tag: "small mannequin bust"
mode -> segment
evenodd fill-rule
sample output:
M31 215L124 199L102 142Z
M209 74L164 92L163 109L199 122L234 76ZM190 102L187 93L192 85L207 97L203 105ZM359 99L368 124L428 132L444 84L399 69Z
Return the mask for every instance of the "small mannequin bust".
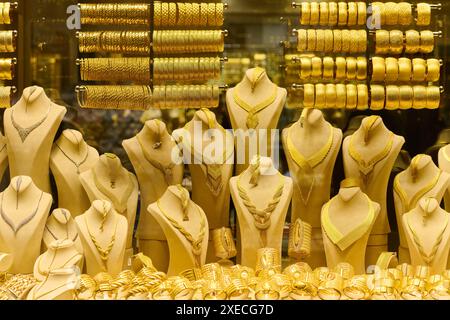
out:
M128 140L123 141L123 146L134 168L139 182L140 192L140 215L137 233L139 251L151 258L155 266L158 270L167 271L169 260L168 246L163 232L159 225L152 216L148 214L147 209L150 204L156 202L167 190L168 186L181 184L183 179L184 171L184 165L181 160L179 163L173 160L179 158L180 152L176 143L167 130L165 123L159 120L149 120L145 124L142 130L134 137Z
M99 155L96 149L91 147L85 142L81 133L75 130L64 130L60 138L54 143L50 159L50 167L55 180L58 191L58 207L65 208L75 217L86 211L90 206L90 201L83 187L80 182L79 175L84 172L92 168L98 162Z
M189 169L192 177L192 200L202 208L208 217L209 226L211 230L229 226L230 198L230 194L228 181L232 177L234 166L234 144L233 135L225 130L217 121L215 114L207 109L202 109L196 112L192 120L184 128L174 131L173 136L178 141L184 156L185 163L189 165ZM212 262L217 260L214 254L213 242L210 240L208 252L207 262Z
M449 173L450 175L450 144L443 147L439 150L438 157L439 168L443 171ZM444 196L446 212L447 211L448 213L450 210L450 186Z
M102 272L106 272L114 277L122 271L127 239L128 227L127 219L116 211L111 202L104 200L95 200L90 208L82 215L75 218L83 247L86 263L87 274L94 276Z
M346 179L341 184L341 188L338 195L333 198L323 207L321 215L323 238L328 268L333 268L341 262L347 262L353 266L356 274L365 274L365 257L367 244L371 231L380 212L380 206L363 193L359 186L359 181L352 179Z
M266 71L260 67L247 70L244 79L234 88L227 91L226 103L232 126L236 133L236 150L241 150L245 147L245 157L239 157L237 160L236 173L240 174L247 168L250 162L256 154L269 157L271 156L274 142L268 133L272 133L271 130L276 129L287 97L287 93L286 89L278 87L269 79ZM248 137L257 134L257 139L259 148L255 148L255 142ZM267 142L263 148L267 150L262 150L260 145L263 141Z
M8 161L7 142L6 137L4 136L0 133L0 181L2 180L8 166Z
M170 256L168 275L173 276L178 275L183 271L194 268L199 268L205 263L208 243L209 239L209 228L207 219L203 210L189 198L189 192L179 185L175 186L170 186L161 198L155 203L151 204L148 208L148 212L154 217L161 227L168 241Z
M59 208L60 209L55 209L47 220L44 232L43 239L44 248L47 249L54 241L71 240L74 244L79 253L83 254L83 249L80 238L78 234L77 226L69 211L65 209Z
M323 205L330 200L331 181L336 160L339 153L342 140L342 131L337 128L333 128L331 124L326 121L321 111L316 109L304 109L298 122L283 131L283 145L288 164L294 183L291 220L293 224L299 218L312 226L312 246L314 250L306 261L312 268L326 265L325 254L323 250L322 236L320 218L320 213Z
M52 202L51 195L43 192L35 185L30 177L23 176L19 176L12 179L10 184L4 192L0 194L0 252L12 254L13 258L13 263L9 272L15 274L19 273L28 274L32 272L34 263L40 252L40 247L46 222Z
M432 274L440 274L447 269L447 262L450 250L450 231L449 220L450 214L439 207L439 203L433 198L422 198L418 203L416 207L409 212L404 214L402 218L402 222L410 254L411 261L413 266L429 266Z
M46 95L43 88L34 86L25 89L21 98L14 106L6 110L4 116L4 123L5 135L7 139L7 148L10 167L10 176L15 177L21 175L25 175L31 177L37 187L47 193L51 193L49 174L49 160L53 142L58 129L67 111L65 107L54 104Z
M27 297L27 300L74 300L75 295L75 291L78 281L78 276L76 270L73 268L65 268L63 269L59 269L51 270L46 278L41 282L31 289Z
M403 214L410 211L416 207L419 200L424 197L430 197L434 198L440 203L444 195L450 184L450 174L441 171L433 162L432 158L427 155L418 155L413 158L409 167L404 171L398 174L394 180L394 201L397 221L402 221ZM399 255L399 259L400 263L409 263L408 245L402 223L398 223L398 228L400 240Z
M292 198L293 190L293 183L291 178L285 177L274 167L272 159L265 157L256 157L251 161L251 166L244 171L241 175L234 177L230 180L230 187L232 198L236 208L239 227L238 250L240 257L238 254L238 263L252 268L256 267L257 257L257 251L262 248L272 248L281 252L283 233L285 223L288 209Z
M11 254L1 253L0 254L0 273L6 273L11 269L13 262L13 257Z

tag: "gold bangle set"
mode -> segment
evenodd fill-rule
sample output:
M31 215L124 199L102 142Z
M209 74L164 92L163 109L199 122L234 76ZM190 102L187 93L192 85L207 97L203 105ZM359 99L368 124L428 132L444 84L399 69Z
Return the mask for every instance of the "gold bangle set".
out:
M399 81L402 82L437 82L440 78L440 63L438 59L427 59L417 58L411 59L402 57L397 59L392 57L387 58L377 57L372 57L372 81L377 82L395 83Z
M153 77L155 81L177 81L181 82L198 81L206 81L219 78L221 70L221 62L219 57L190 57L188 58L155 58L153 62Z
M84 53L104 52L113 53L148 54L150 53L150 32L144 31L95 31L91 32L79 32L79 52Z
M343 26L365 25L367 18L367 8L365 2L323 2L325 1L318 2L314 1L310 2L305 1L301 3L300 22L301 25L311 25L334 26L338 25Z
M153 100L152 107L162 109L191 108L199 109L204 108L215 108L219 106L220 90L219 86L215 85L170 85L166 86L154 86L153 91Z
M154 23L155 27L222 27L224 20L224 3L205 3L173 2L169 3L161 2L154 2L154 9L155 14L154 19Z
M399 55L403 53L429 53L433 52L435 43L434 39L434 35L432 31L428 30L417 31L413 30L409 30L404 33L399 30L393 30L389 31L385 30L377 30L375 37L375 54L390 54Z
M1 3L0 4L0 24L4 24L3 25L7 24L11 24L11 3L9 2L3 2Z
M413 86L407 85L400 85L402 86L392 85L383 86L381 85L371 85L370 92L371 90L371 97L370 110L379 110L384 109L388 110L407 109L437 109L440 105L440 88L437 86L427 86L417 85Z
M80 60L80 68L81 80L86 81L133 81L139 83L148 83L150 80L150 59L148 58L132 57L134 58L88 58Z
M324 84L320 83L318 84L304 84L304 95L303 104L304 108L314 108L323 109L327 108L332 109L351 109L364 110L368 109L368 87L364 84Z
M119 25L150 25L150 4L132 4L110 3L86 4L82 3L80 6L81 23L89 25L108 25L112 24Z
M376 20L380 21L381 26L388 25L388 26L401 25L406 26L411 25L414 19L413 14L412 4L408 2L401 2L397 3L393 2L372 2L372 16L378 15ZM416 6L416 26L429 26L431 22L431 8L430 4L426 3L418 3Z
M14 64L12 59L10 58L0 58L0 80L12 80L14 76Z
M128 109L133 110L146 110L151 106L152 94L151 90L149 86L140 86L136 85L118 86L86 85L78 93L78 97L79 103L82 108L95 109L119 109L124 110Z
M11 103L12 87L8 86L4 86L0 87L0 108L7 108L11 107Z
M0 52L3 53L11 53L15 52L16 48L15 38L14 31L10 30L6 31L0 31Z
M320 29L299 29L297 32L297 51L302 52L306 51L311 52L322 52L330 53L328 52L339 53L359 53L367 51L367 34L366 30L346 30L333 29L335 30L327 29L326 30Z
M361 81L367 79L367 59L364 57L338 57L334 58L330 57L322 57L324 58L316 57L303 56L299 58L300 66L298 70L298 75L300 79L305 80L357 80Z
M196 53L216 53L223 52L224 48L224 36L222 30L165 30L161 31L154 31L153 36L153 49L156 54L173 54Z

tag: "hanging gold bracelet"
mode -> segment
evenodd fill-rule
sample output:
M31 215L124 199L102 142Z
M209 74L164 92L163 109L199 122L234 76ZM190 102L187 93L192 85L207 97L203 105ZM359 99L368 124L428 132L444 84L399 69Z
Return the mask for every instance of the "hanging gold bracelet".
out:
M416 109L422 109L426 108L427 102L427 91L425 86L420 85L417 85L413 86L413 108Z
M316 48L316 30L314 29L308 29L307 32L307 51L312 52L314 52Z
M396 58L388 57L385 60L386 70L386 74L385 81L389 83L393 83L398 81L399 75L399 66L398 61Z
M357 87L357 109L360 110L367 110L369 106L368 105L368 89L367 85L363 84L358 84Z
M416 22L417 26L426 26L430 25L431 21L431 6L427 3L417 3L416 7L417 15L417 20Z
M312 58L311 59L312 69L311 73L311 77L317 79L322 78L322 59L318 57L314 57Z
M358 48L357 52L362 53L366 52L367 50L367 34L366 30L357 30Z
M336 108L339 109L345 109L347 104L347 89L345 84L337 84L335 85L336 89Z
M320 83L319 83L315 85L315 101L314 108L322 109L325 108L326 103L325 86L324 84Z
M347 24L349 26L353 26L357 24L358 16L358 11L356 2L347 2L347 15L348 13Z
M326 100L326 104L325 102L326 108L335 108L336 106L337 94L336 89L336 85L334 84L326 84L325 90Z
M338 6L336 2L328 2L328 26L336 26L338 21Z
M323 79L334 79L334 62L333 58L329 57L324 57L323 60Z
M350 30L346 29L342 29L344 30L341 30L342 34L342 45L341 52L346 53L350 52L350 48L351 34Z
M432 31L428 30L424 30L420 31L420 52L423 53L429 53L433 52L434 48L434 35Z
M346 92L347 98L346 109L353 110L351 109L356 109L357 105L357 89L356 85L352 84L347 84L346 87Z
M388 110L396 110L399 108L400 104L400 96L399 87L395 85L389 85L387 86L386 87L386 98L385 109Z
M371 85L370 90L371 90L371 94L370 109L373 110L380 110L384 109L385 105L385 87L381 85Z
M386 2L385 4L384 2L385 16L385 24L391 26L396 25L398 24L399 16L398 3L390 2Z
M342 52L342 31L337 29L334 29L333 32L333 51L334 53L338 53Z
M386 75L386 68L385 59L381 57L373 57L372 60L372 81L385 81Z
M399 30L391 30L389 33L389 52L393 54L398 55L402 53L404 48L403 36L403 32Z
M412 21L412 6L410 3L406 2L401 2L397 4L398 8L398 22L400 25L407 26L411 25Z
M418 31L414 30L407 30L405 34L405 53L412 54L418 53L420 49L420 34Z
M300 78L303 80L309 79L311 77L312 69L312 59L308 57L301 57L300 60L300 66L301 64L300 71Z
M403 58L403 57L398 59L398 69L399 71L398 80L404 82L409 82L411 79L412 62L411 61L409 58Z
M321 2L319 3L320 7L319 9L320 11L320 15L319 24L322 26L327 26L329 21L329 6L327 2Z
M427 70L426 81L429 82L435 82L439 81L440 77L440 64L439 60L435 59L427 59Z
M348 18L347 3L345 2L338 2L338 26L346 26L347 24Z
M437 86L428 86L427 89L427 103L426 105L427 109L435 109L439 108L440 104L440 88Z
M367 76L367 59L364 57L357 57L357 72L356 76L357 80L366 80Z
M307 30L305 29L299 29L297 32L297 51L299 52L303 52L307 50Z
M383 30L377 30L376 33L375 40L376 44L376 48L375 50L376 54L385 54L389 53L390 45L390 35L389 31Z
M336 67L336 80L342 80L346 79L347 69L346 71L347 66L347 62L345 58L343 57L336 57L335 61Z
M301 3L301 11L300 24L303 25L309 25L310 23L311 10L310 6L310 2L307 2L305 1Z
M315 88L313 84L304 84L304 90L303 107L306 108L313 108L315 103Z
M404 85L399 87L400 95L400 101L399 108L403 110L410 109L412 108L413 104L413 88L408 85Z
M310 25L312 25L314 26L319 24L320 14L320 10L319 3L317 2L310 2Z
M357 24L363 26L361 25L366 25L367 17L367 10L366 3L361 1L357 2L357 14L358 12Z
M420 58L414 58L412 61L412 72L413 70L412 77L412 81L417 82L421 82L425 81L426 75L426 62L424 59Z
M354 80L356 79L357 67L357 60L353 57L347 57L346 60L346 68L347 68L346 72L346 76L347 80Z
M325 53L329 53L333 52L333 32L331 29L327 29L325 30L324 31L324 48L323 50Z

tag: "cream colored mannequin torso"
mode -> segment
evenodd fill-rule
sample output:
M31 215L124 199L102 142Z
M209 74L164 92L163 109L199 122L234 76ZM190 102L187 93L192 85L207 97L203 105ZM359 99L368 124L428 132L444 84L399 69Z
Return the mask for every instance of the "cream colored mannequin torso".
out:
M93 167L99 159L99 155L96 149L91 147L84 141L81 133L75 130L65 130L59 139L54 144L50 158L50 168L54 177L58 191L58 207L67 209L74 217L79 215L86 211L90 206L90 201L83 187L80 182L79 175Z
M439 167L441 170L446 172L450 174L450 145L441 148L438 155L438 159ZM444 197L446 211L449 212L450 210L450 185Z
M44 230L43 241L44 247L45 249L49 248L52 243L56 241L67 240L71 240L74 244L79 253L83 253L83 249L80 238L78 234L78 230L75 222L69 211L65 209L55 209L47 220L46 225Z
M202 209L191 200L187 210L189 221L183 221L183 210L178 196L179 192L176 186L170 186L161 198L157 202L152 204L148 207L148 211L160 225L167 239L170 253L170 259L168 271L168 276L175 276L188 269L199 267L205 263L209 238L209 228L206 216ZM193 247L189 241L181 234L167 218L166 214L173 219L195 239L199 239L200 233L204 232L201 244L201 250L197 260L193 252Z
M31 87L24 90L22 98L11 108L6 110L4 116L4 124L5 134L8 142L7 146L11 177L22 175L30 176L33 180L37 187L46 192L51 193L49 174L49 162L52 145L57 131L66 113L66 108L55 104L46 96L44 90L39 87ZM12 121L24 129L39 124L40 121L44 120L41 124L34 129L23 142Z
M8 158L7 145L7 141L5 137L0 133L0 181L2 180L8 166Z
M249 142L255 139L249 137L251 133L246 124L248 115L248 112L241 108L236 102L234 98L236 92L241 99L245 100L249 105L255 105L264 101L272 94L274 85L266 74L260 79L252 91L252 85L250 80L255 69L249 69L240 84L233 88L227 91L226 99L227 107L232 127L236 131L239 129L243 131L242 136L237 135L235 141L237 150L243 148L245 151L245 157L236 161L236 174L242 173L248 166L250 161L257 153L257 146L249 147ZM271 151L275 146L271 145L275 142L271 141L270 134L265 130L276 129L284 106L286 102L287 92L285 88L278 88L277 91L275 101L266 108L257 114L259 123L252 136L256 133L260 140L267 141L267 154L264 154L264 150L260 150L259 154L262 156L271 156Z
M284 227L293 192L293 183L291 178L281 176L274 167L270 158L261 158L261 174L258 179L258 185L255 187L249 183L251 175L250 168L243 172L241 178L237 177L233 177L230 181L230 186L231 194L237 213L240 237L240 241L238 253L238 263L253 268L256 266L257 253L258 249L265 247L278 249L281 254ZM262 244L260 231L255 225L255 221L249 210L245 205L240 195L238 187L238 182L242 184L256 208L264 210L272 199L281 180L283 188L280 200L274 210L270 215L270 225L266 232L266 245Z
M407 199L410 203L408 207L405 207L398 193L394 189L394 201L397 221L403 221L401 216L415 207L420 199L415 202L411 199L423 188L433 182L438 176L439 173L440 175L439 179L433 184L431 189L422 196L435 198L440 203L446 191L450 184L450 174L441 171L433 162L430 156L420 155L421 159L418 164L417 170L416 181L413 181L411 166L404 171L398 174L396 178L401 188L407 194ZM399 258L400 263L409 262L408 244L405 237L405 232L401 222L398 226L399 235L400 239Z
M283 145L290 172L294 182L294 188L292 202L291 224L299 218L308 223L313 227L312 236L312 249L311 256L306 260L313 268L316 267L324 266L326 262L323 248L320 218L320 213L323 205L330 200L331 181L336 160L339 153L342 140L342 130L334 128L325 120L321 111L312 109L305 109L300 120L291 127L283 130ZM289 151L288 144L288 135L290 134L292 138L292 142L296 149L306 160L327 145L330 135L330 128L333 134L331 146L323 161L314 168L314 182L307 193L308 195L302 197L298 182L307 174L294 160Z
M32 288L27 297L27 300L55 300L59 301L64 300L74 300L75 296L75 291L77 283L77 275L74 270L69 268L70 269L63 269L52 271L48 277L42 282L37 284L36 286Z
M101 272L107 272L114 277L122 271L124 257L125 253L128 229L128 225L126 217L117 213L110 202L103 200L95 200L92 204L91 208L87 210L84 214L75 218L77 225L79 234L83 247L86 264L87 274L94 276ZM100 254L93 241L91 235L94 236L103 250L107 249L109 245L113 242L112 246L106 261L102 261ZM100 228L105 214L106 216L103 226L103 233Z
M168 132L164 123L158 120L152 120L146 122L142 130L136 137L123 141L123 146L134 168L139 182L140 192L140 215L137 235L139 250L151 258L155 266L159 270L166 271L168 267L169 257L167 242L161 228L154 218L148 213L147 209L150 204L156 202L166 191L169 184L176 185L182 183L184 172L184 164L173 164L172 159L173 152L178 152L177 145ZM167 178L163 172L148 160L149 159L169 168L171 173ZM142 147L141 143L145 147L145 151Z
M411 261L413 266L423 266L428 265L420 251L419 246L421 246L425 255L431 255L435 245L438 245L437 249L430 264L431 274L440 274L446 270L448 257L450 250L450 227L448 224L450 218L450 214L439 207L439 203L434 198L422 198L414 209L402 216L402 223L409 249ZM415 232L417 238L413 237ZM436 241L441 237L441 241Z
M328 211L329 217L332 223L339 232L345 236L361 225L362 222L367 218L370 211L368 204L368 198L365 194L361 192L360 188L341 188L339 194L331 200ZM366 249L371 230L380 212L380 206L374 202L370 202L374 211L374 216L366 232L360 237L356 239L351 239L354 241L350 246L343 250L333 242L322 224L323 240L326 255L327 265L329 268L333 268L338 264L342 262L350 263L355 268L355 274L365 274L365 261ZM325 213L323 209L322 215Z
M32 182L31 178L23 176L19 176L12 179L10 186L0 195L0 207L5 216L0 218L0 252L9 253L13 255L13 263L9 272L15 274L19 273L28 274L32 272L34 263L40 252L40 248L46 220L48 216L52 201L51 195L44 193ZM18 229L16 233L13 231L13 227ZM24 223L31 217L28 223ZM6 221L10 221L11 227Z

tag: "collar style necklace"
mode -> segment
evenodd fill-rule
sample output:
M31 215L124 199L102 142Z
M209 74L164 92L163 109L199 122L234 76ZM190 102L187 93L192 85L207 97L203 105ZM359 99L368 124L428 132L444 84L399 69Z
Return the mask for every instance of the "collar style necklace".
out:
M275 192L272 198L265 209L258 209L250 198L247 190L243 187L242 182L242 178L243 174L240 175L237 182L237 186L239 194L239 196L243 202L243 203L249 212L253 217L254 221L254 225L260 233L260 241L263 248L267 246L267 231L271 225L271 215L278 205L281 199L283 193L285 181L284 176L279 173L278 172L279 182L276 187Z
M295 146L293 142L292 135L292 126L288 131L287 142L287 146L290 156L299 167L304 174L301 179L297 179L296 184L299 189L301 198L305 206L308 204L313 189L315 184L316 179L314 173L314 169L325 160L331 150L333 144L334 132L333 127L328 123L330 133L326 143L321 149L314 154L307 158L298 151ZM303 190L305 188L308 190L306 198L304 195Z
M197 239L194 239L193 235L188 232L178 221L168 215L166 211L162 208L160 199L159 201L158 199L157 204L159 210L170 223L190 244L192 248L191 252L194 256L195 266L197 268L201 266L201 260L202 246L204 238L206 231L206 225L205 218L203 217L199 208L195 203L191 202L197 209L200 219L200 231Z
M17 123L14 118L14 108L11 112L11 116L10 116L12 124L18 133L21 139L22 143L24 143L27 138L31 133L45 122L48 117L49 113L50 113L51 103L50 104L47 111L47 112L43 118L34 124L26 128L24 128Z
M233 95L235 101L239 107L240 107L248 113L246 124L248 129L255 129L259 126L259 121L258 114L265 109L275 102L276 98L277 98L278 88L274 83L273 85L273 89L271 94L268 98L261 102L253 105L246 102L240 97L238 91L238 87L235 88ZM265 72L262 68L262 72L258 70L259 68L255 68L253 78L257 80L249 79L251 83L253 92L257 84L261 79L264 74L265 76Z
M83 159L79 162L77 162L69 157L67 153L56 143L55 144L60 151L70 162L74 164L77 170L77 174L80 174L80 167L87 161L89 154L89 146L87 146L87 149L86 154Z
M368 208L368 212L367 216L361 224L353 229L349 233L345 235L340 232L334 225L330 218L329 214L329 210L332 200L329 201L323 208L321 219L323 228L325 232L330 239L334 244L338 246L341 251L344 251L366 234L369 230L375 217L375 211L373 205L371 201L367 195L365 195L367 202Z
M36 215L39 209L41 201L43 197L44 192L42 192L39 199L36 207L34 211L27 217L23 220L16 226L13 222L5 213L3 209L4 199L4 194L3 192L1 202L0 209L0 214L2 218L8 225L14 233L15 237L20 230L20 229L30 222Z

